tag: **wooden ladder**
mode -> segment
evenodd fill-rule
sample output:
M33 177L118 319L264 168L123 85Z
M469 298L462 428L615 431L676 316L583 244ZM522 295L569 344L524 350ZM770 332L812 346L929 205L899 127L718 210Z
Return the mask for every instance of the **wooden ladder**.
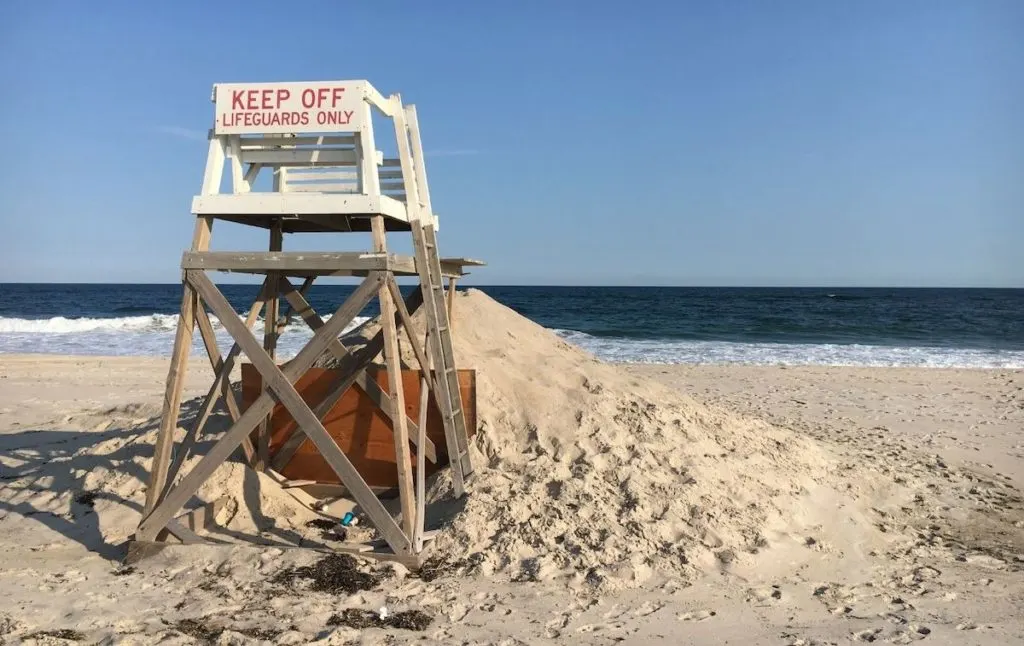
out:
M474 472L469 450L469 441L453 349L450 322L446 305L435 227L420 221L412 223L416 260L427 319L428 343L434 367L435 394L444 425L455 496L462 497L464 486Z

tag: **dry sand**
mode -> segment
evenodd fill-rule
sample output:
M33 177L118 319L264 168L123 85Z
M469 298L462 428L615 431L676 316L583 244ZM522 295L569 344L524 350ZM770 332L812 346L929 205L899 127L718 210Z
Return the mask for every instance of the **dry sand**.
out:
M1021 498L1022 371L913 371L886 369L612 366L603 364L472 289L456 299L456 350L461 366L477 369L479 429L473 443L478 474L463 501L450 501L446 475L431 484L430 524L439 528L430 576L416 577L399 566L365 566L384 579L370 590L337 594L274 581L288 567L315 562L321 555L284 544L329 545L307 522L317 517L271 483L234 462L221 469L201 490L199 498L234 497L212 536L244 545L173 547L127 571L119 568L120 546L138 522L166 370L164 359L0 355L0 642L63 643L38 631L76 630L86 643L401 643L415 641L480 644L594 643L716 643L817 644L862 642L1007 644L1024 640L1024 503ZM434 618L425 630L334 627L331 617L351 608L375 611L385 605L391 613L420 609ZM183 419L194 413L212 372L196 359L190 366Z

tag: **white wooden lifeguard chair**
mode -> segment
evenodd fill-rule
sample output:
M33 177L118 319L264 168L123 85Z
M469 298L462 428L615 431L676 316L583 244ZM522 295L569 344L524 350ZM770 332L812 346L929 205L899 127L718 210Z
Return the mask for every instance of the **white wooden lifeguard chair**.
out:
M343 546L344 551L399 560L415 567L422 563L425 540L424 461L437 455L425 431L428 392L441 413L454 493L461 497L473 471L451 340L451 324L442 281L464 275L464 266L484 264L470 259L439 259L437 244L438 219L432 209L415 106L403 104L397 93L385 98L368 81L216 84L212 93L216 112L201 191L191 202L196 224L191 249L182 255L183 296L144 511L131 545L139 550L174 536L184 543L203 541L193 530L198 515L211 515L208 508L177 515L215 470L241 446L250 466L271 472L274 465L268 452L269 415L276 403L283 404L301 430L282 456L306 439L311 441L387 544ZM321 419L353 384L359 384L392 422L402 522L394 518L326 430ZM184 372L197 326L216 375L192 427L176 442ZM363 252L282 252L285 233L371 232L373 249ZM210 252L212 226L217 219L269 229L269 252ZM364 279L326 322L311 308L304 295L317 276L350 276ZM265 275L262 287L244 321L207 275L208 270ZM316 334L283 368L274 361L277 339L287 323L278 308L280 296L305 320ZM340 368L326 398L311 408L293 386L324 352L332 353ZM404 326L420 366L420 420L406 418L398 342L398 328ZM222 399L234 423L186 475L179 473L216 404ZM379 298L381 329L366 345L352 351L339 341L339 335L373 298ZM230 386L230 373L242 351L262 377L261 395L243 410ZM397 143L397 158L385 158L375 145L372 112L392 120ZM388 252L387 232L411 232L413 257ZM220 355L207 307L235 340L226 356ZM390 386L385 393L365 370L382 351ZM422 345L415 337L410 316L421 306L425 308L426 336ZM395 276L418 276L419 288L403 299ZM250 330L262 309L266 323L262 345ZM271 190L253 190L261 173L272 174ZM229 170L231 191L221 192L226 166ZM416 447L414 485L410 444ZM304 280L297 289L290 278Z

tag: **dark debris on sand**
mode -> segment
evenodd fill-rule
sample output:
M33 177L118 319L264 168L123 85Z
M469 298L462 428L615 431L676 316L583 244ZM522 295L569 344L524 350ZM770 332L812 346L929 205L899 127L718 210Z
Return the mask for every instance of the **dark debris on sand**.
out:
M209 626L196 619L183 619L170 625L176 631L205 644L215 644L227 628ZM274 641L283 631L279 630L255 628L247 629L230 629L234 632L238 632L251 638L266 641Z
M330 626L344 626L359 630L367 628L399 628L408 630L421 631L425 630L433 620L431 616L420 610L408 610L389 615L382 620L378 614L368 610L350 608L344 610L339 614L331 615L326 624Z
M77 495L75 499L75 502L82 505L90 507L94 507L94 504L97 497L97 493L93 492L84 492Z
M56 629L54 630L46 630L38 631L26 636L26 639L36 639L42 637L48 637L72 641L83 641L87 638L83 633L69 629Z
M214 642L220 635L223 631L223 628L212 628L195 619L183 619L171 625L176 631L193 638L201 642L210 643Z
M311 590L336 594L341 593L351 594L376 587L385 577L379 574L374 574L362 571L358 567L359 563L355 558L347 554L330 554L312 565L285 569L277 574L272 580L273 583L290 585L297 579L308 579L312 581Z
M457 561L450 561L442 556L434 556L427 559L418 570L409 572L409 577L416 577L425 582L429 582L447 575L454 575L463 567L468 563Z
M304 523L307 527L320 530L320 535L322 539L337 541L345 541L347 531L335 521L324 518L317 518Z

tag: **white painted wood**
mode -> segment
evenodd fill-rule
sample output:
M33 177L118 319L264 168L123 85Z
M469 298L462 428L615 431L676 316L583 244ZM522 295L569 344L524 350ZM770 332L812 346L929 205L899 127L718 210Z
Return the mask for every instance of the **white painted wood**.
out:
M371 84L367 83L364 88L366 100L385 116L393 117L392 105L389 99L385 99Z
M294 167L296 168L289 168L289 177L288 181L291 183L313 181L335 181L339 180L355 182L358 181L358 172L336 172L329 170L333 167L313 168Z
M255 180L263 166L259 164L250 164L244 175L244 180L250 187Z
M235 193L248 193L251 189L251 185L245 178L245 174L241 157L241 148L238 136L233 136L229 138L229 161L231 166L232 178L232 188Z
M375 159L366 156L366 151L375 151L376 147L372 127L372 120L369 105L364 105L364 119L368 125L359 132L359 141L357 147L361 160L359 171L359 191L366 195L380 195L380 180Z
M434 224L435 230L439 229L438 220L432 209L426 173L425 160L420 135L416 110L414 105L407 105L405 109L408 130L410 135L411 151L417 181L418 197L426 215L431 218Z
M355 166L358 162L355 150L327 149L251 149L241 150L241 158L246 163L253 163L291 165L331 164L345 166Z
M408 221L405 204L387 195L373 196L357 194L251 192L247 194L227 194L194 196L192 203L192 213L199 215L285 215L380 214L402 221Z
M336 132L354 132L364 127L362 107L370 94L377 95L366 80L266 83L219 83L214 85L215 121L214 132L219 135L230 134Z
M354 147L357 137L353 135L294 136L280 135L268 135L259 137L241 137L240 142L243 149L282 147L311 146L343 146Z
M354 183L289 183L287 186L288 192L310 192L333 193L345 193L354 194L358 193L358 184Z
M226 144L224 138L221 137L211 138L209 143L208 154L201 191L202 195L210 195L219 193L223 175L224 165L226 154Z
M420 203L409 138L409 134L405 118L405 113L402 107L400 95L396 94L392 96L393 106L393 119L398 147L400 161L406 196L406 205L409 221L415 224L420 221L421 217Z

